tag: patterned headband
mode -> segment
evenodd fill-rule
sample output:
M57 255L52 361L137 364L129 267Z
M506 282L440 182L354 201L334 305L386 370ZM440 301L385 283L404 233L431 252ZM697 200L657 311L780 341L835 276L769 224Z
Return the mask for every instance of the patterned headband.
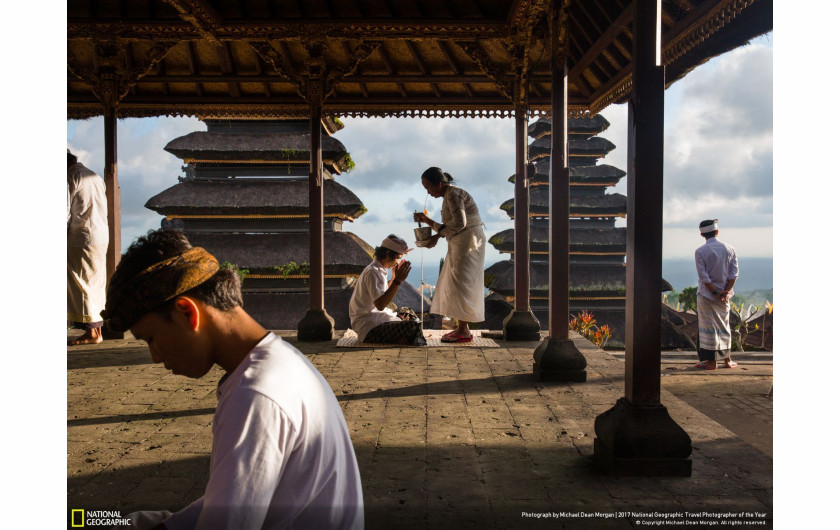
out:
M126 331L140 318L163 303L176 297L203 283L216 274L220 268L217 259L201 247L193 247L177 255L152 265L135 276L115 285L113 282L109 285L105 310L100 313L110 329L117 331Z

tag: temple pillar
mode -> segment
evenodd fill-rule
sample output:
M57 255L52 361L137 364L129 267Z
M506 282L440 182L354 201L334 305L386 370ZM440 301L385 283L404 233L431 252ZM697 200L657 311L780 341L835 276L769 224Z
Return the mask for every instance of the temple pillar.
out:
M121 198L118 178L117 161L117 115L115 106L108 105L104 107L104 149L105 153L104 178L106 187L107 213L109 236L108 248L106 254L106 271L108 282L114 273L121 257ZM102 330L104 339L120 339L124 338L124 333L111 330L106 327Z
M636 0L634 7L634 29L632 71L632 91L628 106L628 181L625 394L614 407L595 418L595 462L606 472L617 475L691 476L691 441L689 436L671 417L660 401L660 346L663 184L664 94L664 68L660 62L661 10L660 0Z
M515 112L516 142L516 170L514 200L514 267L515 275L514 294L515 300L514 309L503 321L503 329L504 341L536 341L540 339L540 323L530 308L529 297L530 282L529 235L529 183L527 163L527 108L523 105L517 105Z
M323 181L322 174L323 170L321 132L323 83L322 76L318 75L309 80L308 90L310 97L310 140L309 215L310 270L309 277L310 299L310 308L298 325L297 339L304 341L324 341L333 339L334 319L327 314L324 305L324 240Z
M564 26L565 11L561 6L561 1L556 0L551 4L550 23L552 49L551 138L551 155L549 184L549 334L535 350L533 371L538 381L582 382L586 380L586 360L569 336L570 220L570 181L568 165L568 113L567 56L565 45L559 34L559 29Z

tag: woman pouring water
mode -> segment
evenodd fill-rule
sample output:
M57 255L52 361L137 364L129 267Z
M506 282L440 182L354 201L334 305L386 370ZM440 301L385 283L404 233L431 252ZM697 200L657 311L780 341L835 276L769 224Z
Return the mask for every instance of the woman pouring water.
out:
M435 198L444 197L441 210L442 222L438 223L423 213L414 213L414 221L430 225L437 233L431 237L426 247L434 247L441 236L446 238L448 246L446 256L435 290L430 309L431 313L449 316L457 321L457 329L443 336L442 342L471 342L472 336L468 323L484 322L484 263L486 240L478 208L472 197L464 190L452 184L453 177L436 167L431 167L422 174L421 183L428 193Z

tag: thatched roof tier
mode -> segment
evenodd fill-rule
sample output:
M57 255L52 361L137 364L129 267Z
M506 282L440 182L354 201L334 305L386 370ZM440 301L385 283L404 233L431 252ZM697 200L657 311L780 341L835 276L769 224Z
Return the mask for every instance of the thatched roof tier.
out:
M585 117L580 117L568 118L567 123L568 135L574 135L593 136L606 130L611 125L602 115L598 114ZM551 134L551 118L542 117L528 126L528 135L536 139Z
M620 194L606 194L599 196L570 196L570 217L601 217L616 216L625 217L627 209L627 197ZM547 186L537 186L529 188L530 205L529 212L530 217L547 217L549 213L549 191ZM514 199L510 199L502 204L500 208L508 213L512 220L514 216Z
M253 133L196 131L170 141L163 149L188 163L211 162L259 163L282 162L296 162L308 164L310 159L310 136L308 132L257 132ZM350 168L350 159L345 147L339 140L322 134L322 161L333 173L340 173Z
M308 216L290 217L259 216L247 217L229 217L211 216L181 217L173 216L165 218L161 221L161 227L182 231L189 237L191 233L200 232L231 233L279 233L302 232L308 231L309 225ZM324 231L341 231L344 220L339 217L324 217Z
M570 186L582 186L605 187L615 186L622 177L626 176L626 172L614 166L606 164L598 165L594 165L587 163L586 165L578 166L573 165L569 166L570 180ZM544 157L535 162L536 172L529 184L533 186L548 185L549 181L550 161L550 157ZM515 174L509 177L508 181L512 183L515 182Z
M626 270L623 264L597 265L580 265L570 264L570 296L580 296L586 294L599 293L603 296L624 296ZM491 290L504 296L514 296L515 276L514 264L512 260L498 262L485 269L485 286ZM548 297L548 268L531 263L529 268L530 272L530 292L532 296Z
M614 254L623 256L626 252L626 228L580 230L570 230L570 253L593 255ZM535 223L533 220L530 224L530 252L549 252L549 227L544 223ZM509 229L498 233L489 238L489 242L501 253L512 253L514 249L514 229Z
M228 181L233 178L244 180L252 179L267 180L307 180L309 176L309 162L304 163L300 161L291 161L287 162L251 163L221 162L217 163L193 162L184 167L187 180L223 180ZM321 171L322 180L334 180L333 174L325 167Z
M309 134L309 120L294 119L264 120L213 119L201 120L206 123L208 132L221 133L278 133L299 132ZM336 117L322 117L321 126L325 134L331 135L345 127Z
M577 298L598 298L625 297L625 290L626 268L622 263L606 264L580 264L570 263L570 297ZM512 260L498 262L485 269L485 286L493 292L506 296L514 296L515 276L514 264ZM548 295L549 272L548 267L530 263L530 296L547 299ZM663 279L661 288L663 292L672 290L670 284Z
M292 293L243 293L244 307L261 325L269 329L282 330L296 329L298 324L304 317L310 306L309 292L294 292ZM324 294L326 312L334 319L334 330L348 329L350 325L349 314L349 302L353 292L353 287L348 287L343 289L331 291L327 290ZM420 316L420 295L409 282L402 282L393 302L399 307L408 306ZM429 303L427 299L424 303L424 309L427 313L429 309Z
M585 157L591 159L602 158L616 147L613 143L604 138L596 137L579 138L575 136L569 135L569 150L570 165L573 158ZM544 157L550 157L551 153L551 136L545 136L533 141L528 147L528 158L531 162Z
M239 234L194 233L190 235L190 241L193 245L202 247L211 253L221 262L226 262L248 270L250 274L300 276L308 276L308 266L301 269L301 265L309 262L309 234L305 232L284 234L248 234L246 238ZM371 261L373 250L366 242L350 232L324 232L324 274L330 276L359 274Z
M220 215L252 217L256 215L306 215L309 209L308 182L304 180L268 181L230 179L226 181L207 181L201 182L186 180L167 189L147 201L146 207L162 215L173 216ZM355 219L366 211L360 200L353 192L333 180L324 180L324 215L342 214Z

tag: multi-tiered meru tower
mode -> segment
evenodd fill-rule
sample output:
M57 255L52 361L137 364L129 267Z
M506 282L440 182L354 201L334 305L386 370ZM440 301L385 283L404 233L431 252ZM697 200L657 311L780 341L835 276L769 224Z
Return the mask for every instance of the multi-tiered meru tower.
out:
M614 144L597 136L610 126L606 119L598 116L568 119L570 190L570 311L575 314L583 310L593 312L599 323L607 323L618 331L610 342L611 346L623 346L625 299L626 228L616 226L616 218L626 217L627 203L625 195L606 192L627 174L614 166L596 163L615 148ZM544 330L548 327L549 176L551 137L550 119L541 119L529 126L528 134L534 139L528 150L528 160L535 164L536 172L529 184L530 252L530 305ZM492 265L485 270L485 282L491 293L487 299L488 327L502 327L489 318L504 318L510 310L515 286L513 259ZM509 229L493 235L488 241L500 252L514 254L514 229ZM512 219L514 202L512 198L500 206Z
M165 216L161 226L183 231L193 245L204 247L221 261L237 266L244 275L243 294L246 311L268 329L295 329L309 307L308 177L310 158L309 121L287 120L205 120L207 131L197 131L172 140L164 149L186 162L185 176L174 186L151 198L145 207ZM334 180L334 176L352 167L353 163L343 144L330 135L344 127L335 120L325 118L322 122L322 148L324 195L324 272L325 310L335 321L335 329L346 329L350 325L348 312L353 282L372 259L372 247L354 234L341 230L345 221L351 222L367 211L355 194ZM420 298L412 286L404 281L394 302L399 306L408 306L420 313Z

